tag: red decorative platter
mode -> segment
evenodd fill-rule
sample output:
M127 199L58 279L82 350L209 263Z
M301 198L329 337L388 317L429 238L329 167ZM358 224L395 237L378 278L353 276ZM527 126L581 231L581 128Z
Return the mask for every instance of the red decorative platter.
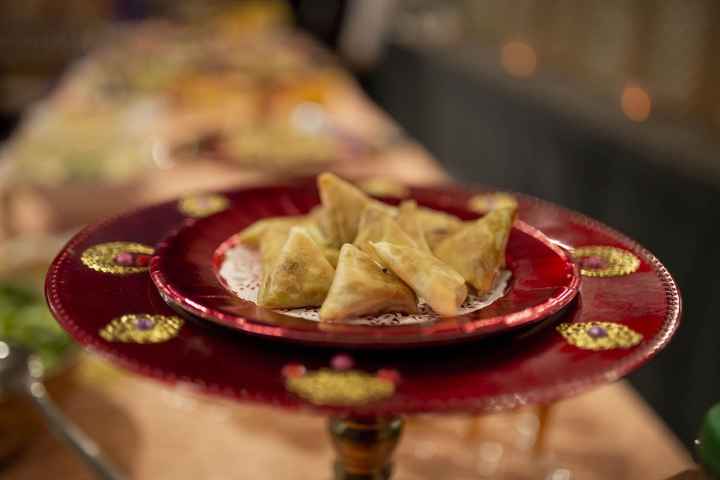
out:
M338 323L330 324L295 316L290 313L261 308L233 293L219 273L227 252L236 246L233 235L263 217L304 214L319 203L316 190L307 186L284 189L281 193L269 188L264 195L253 194L253 201L241 201L219 213L187 223L159 243L150 266L151 277L165 300L178 310L247 333L310 344L346 347L406 347L463 341L527 325L554 314L571 302L578 290L579 271L566 254L538 230L521 221L516 222L508 243L507 254L508 266L512 274L506 293L487 307L450 318L432 317L431 321L399 325L377 325ZM423 206L451 212L464 219L478 218L478 214L471 212L462 201L446 198L439 206L432 197L418 192L415 199Z
M139 210L88 227L73 238L52 263L45 286L50 307L59 322L78 342L139 373L170 383L184 383L213 394L288 407L310 407L334 413L385 414L439 411L495 411L527 404L552 401L621 377L646 362L667 344L679 325L680 297L674 281L663 265L640 245L594 220L535 199L520 196L519 219L572 248L572 258L577 262L583 277L576 299L556 314L531 326L461 344L407 349L343 349L292 344L240 333L203 320L185 319L165 303L148 274L149 261L157 245L172 232L210 213L242 207L262 208L268 195L281 197L299 189L311 191L311 181L292 185L262 187L183 199ZM478 192L452 186L409 190L417 201L450 210L470 201ZM275 215L281 212L270 209L263 215Z

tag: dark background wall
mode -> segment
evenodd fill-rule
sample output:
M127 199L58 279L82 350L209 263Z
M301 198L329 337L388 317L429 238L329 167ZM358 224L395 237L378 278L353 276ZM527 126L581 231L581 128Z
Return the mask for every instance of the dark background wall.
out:
M490 79L460 71L428 55L393 46L377 70L363 80L371 96L436 156L456 179L489 184L538 196L593 216L637 239L665 263L679 283L684 299L684 321L679 333L668 349L629 379L688 446L694 438L704 412L720 398L720 322L717 313L720 309L720 250L716 246L720 233L720 184L708 176L693 176L671 167L686 162L684 158L634 143L631 137L621 138L530 98L513 94Z

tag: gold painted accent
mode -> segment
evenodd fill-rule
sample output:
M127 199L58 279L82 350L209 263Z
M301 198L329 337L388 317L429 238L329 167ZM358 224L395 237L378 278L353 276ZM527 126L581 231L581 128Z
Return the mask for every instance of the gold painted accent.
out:
M363 181L358 184L360 188L370 195L384 197L406 198L411 194L407 186L395 180L380 177L378 178L373 178Z
M355 371L338 371L327 369L322 369L315 372L309 372L302 376L287 379L286 386L289 391L316 405L349 406L357 406L384 399L393 396L395 389L394 383L366 373Z
M506 193L498 192L496 193L478 194L470 198L467 203L467 208L476 213L486 213L492 210L502 208L517 208L518 204L514 196Z
M402 417L395 416L387 418L373 418L365 420L332 417L329 421L329 429L335 450L338 457L335 466L335 480L384 480L389 479L392 471L392 456L401 436L404 424Z
M183 322L181 318L174 316L155 315L143 314L127 314L113 320L99 331L99 335L104 339L111 342L136 343L159 343L167 341L173 338L178 334ZM142 328L138 324L143 321L152 323L149 327Z
M190 196L182 199L178 202L178 209L184 214L196 218L200 218L208 216L226 209L230 204L229 200L224 196L217 194L203 194Z
M562 323L556 327L558 332L571 344L579 348L583 349L599 351L620 348L629 348L639 344L643 336L626 326L621 324L609 322L583 322L581 323ZM589 334L588 330L593 327L600 327L606 331L606 336L594 337Z
M129 242L110 242L92 246L84 251L80 259L84 265L92 269L100 272L120 275L143 272L148 270L148 266L132 266L120 265L115 262L115 258L118 254L125 253L130 253L151 255L155 252L153 248L139 243Z
M640 265L640 259L630 252L619 248L607 246L587 246L576 248L572 253L573 259L576 261L589 257L597 257L606 262L607 266L600 268L581 267L580 271L583 276L594 277L611 277L628 275L637 271Z

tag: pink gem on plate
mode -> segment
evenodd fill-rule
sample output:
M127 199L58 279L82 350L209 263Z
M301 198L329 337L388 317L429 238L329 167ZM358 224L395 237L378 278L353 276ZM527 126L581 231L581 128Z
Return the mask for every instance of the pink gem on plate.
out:
M150 260L150 255L144 254L138 254L130 252L121 252L115 256L113 260L117 264L121 266L127 266L144 267L148 265Z
M600 338L605 337L609 334L608 333L606 329L602 327L597 325L592 325L587 331L588 335L593 338Z
M119 265L124 266L131 266L134 261L133 255L129 252L121 252L114 257L114 262Z
M345 354L339 354L334 356L331 360L331 367L336 370L346 370L351 369L354 365L354 360L349 355Z
M144 331L152 329L155 325L155 320L151 317L146 315L142 315L137 318L135 323L137 328Z
M580 263L583 268L595 269L599 269L604 268L608 265L605 259L596 255L592 255L581 259Z

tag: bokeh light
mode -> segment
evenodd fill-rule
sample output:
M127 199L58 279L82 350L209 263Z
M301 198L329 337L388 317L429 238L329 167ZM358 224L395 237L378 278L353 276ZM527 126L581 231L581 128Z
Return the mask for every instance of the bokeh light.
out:
M501 63L506 72L511 75L517 77L530 77L536 72L538 60L536 51L533 47L526 43L521 41L510 41L503 45L501 49Z
M635 122L644 122L649 118L652 108L652 103L650 94L644 89L636 85L628 85L623 88L621 99L621 108L624 114L631 120Z

